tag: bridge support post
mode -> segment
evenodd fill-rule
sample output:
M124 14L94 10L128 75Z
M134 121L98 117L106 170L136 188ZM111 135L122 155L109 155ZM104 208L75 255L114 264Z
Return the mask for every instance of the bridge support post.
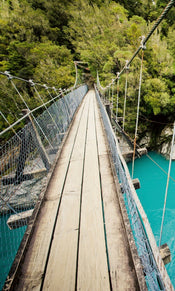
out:
M111 122L111 111L110 104L111 103L107 102L105 104L106 111Z
M38 150L40 154L42 160L44 164L46 169L47 169L48 172L49 170L51 165L49 161L49 158L45 149L43 145L40 137L38 133L37 128L36 128L32 118L30 114L29 117L29 119L31 123L33 131L32 129L31 134L31 135L36 147Z

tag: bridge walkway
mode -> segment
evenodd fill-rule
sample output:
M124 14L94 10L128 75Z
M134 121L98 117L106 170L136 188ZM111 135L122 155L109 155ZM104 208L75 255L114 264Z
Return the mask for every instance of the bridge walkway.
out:
M31 240L26 252L24 260L20 268L19 276L14 290L58 290L62 291L71 290L89 290L93 291L124 290L139 290L137 278L132 260L129 246L126 235L116 191L116 185L112 174L105 135L101 122L100 114L95 96L95 92L92 90L87 93L76 115L72 126L47 188L44 201L41 206L35 225Z

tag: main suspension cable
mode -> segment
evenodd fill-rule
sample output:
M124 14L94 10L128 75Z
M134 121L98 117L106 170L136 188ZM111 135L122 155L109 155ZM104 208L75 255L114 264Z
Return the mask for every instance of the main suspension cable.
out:
M161 14L156 21L151 29L146 36L145 36L142 44L144 45L146 45L147 42L154 32L159 25L165 17L169 11L172 7L174 4L175 6L175 0L171 0L167 5ZM116 79L118 79L125 71L127 66L131 66L130 65L135 58L138 54L142 48L142 46L143 45L139 46L137 50L136 50L131 58L125 65L122 69L117 75L115 78ZM104 89L108 88L107 87L103 88ZM112 84L112 83L113 82L109 83Z

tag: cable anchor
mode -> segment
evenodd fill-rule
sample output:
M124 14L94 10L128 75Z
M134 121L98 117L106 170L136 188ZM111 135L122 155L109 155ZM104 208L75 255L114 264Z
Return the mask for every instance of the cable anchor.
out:
M8 79L11 80L13 79L13 77L10 73L9 71L6 71L4 72Z
M32 79L29 79L29 82L32 87L36 86L35 85L35 84Z
M45 84L42 86L47 90L48 90L48 86Z
M125 70L129 70L130 66L128 65L129 61L127 60L126 59Z
M119 81L120 77L120 72L117 72L117 78Z
M144 43L145 37L146 36L142 36L141 39L141 45L140 46L142 50L146 50L146 43Z

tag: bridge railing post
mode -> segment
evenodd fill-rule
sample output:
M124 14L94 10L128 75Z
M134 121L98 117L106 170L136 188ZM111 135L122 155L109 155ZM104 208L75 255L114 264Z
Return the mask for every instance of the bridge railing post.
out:
M49 159L49 158L45 149L42 142L39 134L36 127L31 115L28 116L28 117L30 121L32 127L31 134L33 141L36 147L37 148L43 162L48 172L49 170L51 165Z

